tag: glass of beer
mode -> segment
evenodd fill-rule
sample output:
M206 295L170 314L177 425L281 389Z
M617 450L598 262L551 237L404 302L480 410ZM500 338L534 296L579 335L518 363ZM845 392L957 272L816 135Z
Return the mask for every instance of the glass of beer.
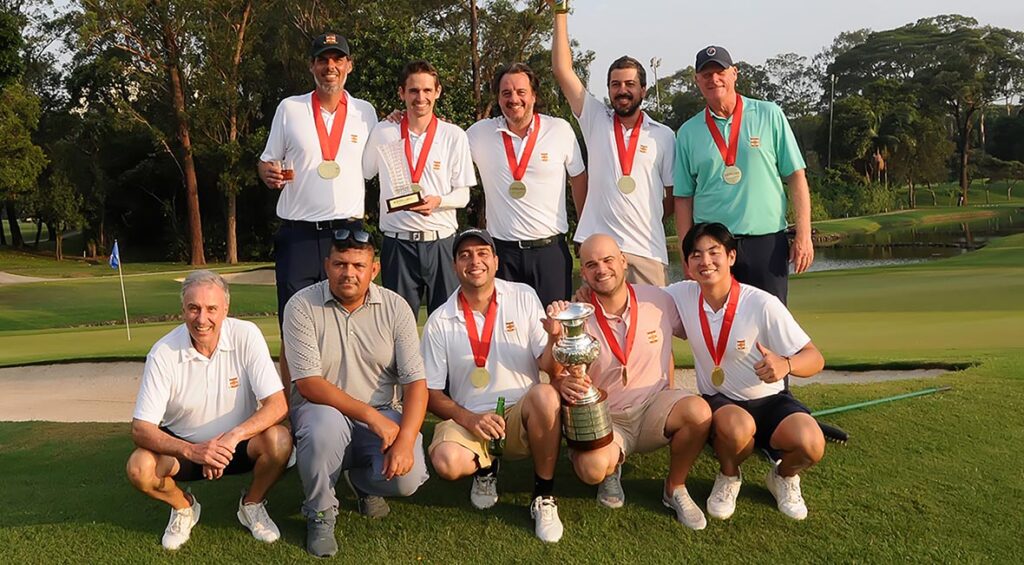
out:
M281 173L283 182L287 183L293 181L295 173L293 161L289 159L284 159L286 160L276 161Z

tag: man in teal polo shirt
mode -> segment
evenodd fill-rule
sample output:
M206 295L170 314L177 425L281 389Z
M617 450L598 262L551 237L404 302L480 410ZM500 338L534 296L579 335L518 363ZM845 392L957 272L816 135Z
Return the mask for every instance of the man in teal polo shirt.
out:
M802 273L812 264L814 254L811 238L809 189L804 170L806 166L790 126L780 107L774 103L741 96L735 90L737 71L728 52L722 47L710 46L697 53L694 79L707 103L706 109L685 122L677 132L674 177L675 212L677 233L685 234L694 223L724 223L738 240L738 257L732 272L739 281L763 289L786 303L788 287L788 263L793 263L794 273ZM786 234L787 201L783 181L788 185L796 217L796 237L791 247Z

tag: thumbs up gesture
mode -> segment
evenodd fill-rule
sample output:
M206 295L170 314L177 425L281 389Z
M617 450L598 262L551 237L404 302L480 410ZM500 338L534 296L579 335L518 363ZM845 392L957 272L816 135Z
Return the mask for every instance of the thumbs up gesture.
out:
M766 383L774 383L784 378L789 372L790 363L788 359L778 355L756 341L756 347L758 351L762 356L762 359L753 366L755 372L759 379Z

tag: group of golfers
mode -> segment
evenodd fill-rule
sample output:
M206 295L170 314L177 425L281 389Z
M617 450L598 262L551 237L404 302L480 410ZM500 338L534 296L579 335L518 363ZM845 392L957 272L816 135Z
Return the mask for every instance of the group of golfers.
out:
M131 427L136 448L126 464L132 486L172 507L162 544L172 551L187 541L200 516L200 502L179 483L251 471L253 480L240 495L237 518L260 541L273 543L281 534L267 511L266 494L292 464L302 482L307 552L324 558L337 553L338 481L346 482L362 515L381 519L391 511L386 498L412 496L433 473L446 481L472 477L469 502L480 510L497 504L503 462L530 458L534 472L530 511L539 540L555 543L564 535L553 484L562 444L564 407L579 404L594 390L604 391L613 434L602 446L566 448L577 479L596 487L597 502L609 509L623 507L622 465L629 456L668 447L670 460L661 500L681 524L696 531L706 527L705 513L723 521L733 514L742 481L741 464L758 447L777 455L765 481L782 514L799 521L807 516L798 474L823 458L824 437L808 410L788 392L787 376L808 377L822 370L824 359L785 306L789 263L798 274L812 263L808 189L800 150L779 106L736 93L737 70L725 48L710 45L696 54L695 80L708 105L674 133L640 109L648 86L642 64L622 56L607 70L607 105L588 92L572 68L565 5L555 7L552 69L583 134L588 165L569 122L537 112L539 78L522 62L500 68L492 88L502 115L461 128L434 115L442 89L436 69L426 61L409 62L397 78L397 93L405 108L379 123L376 109L344 90L355 60L344 36L329 32L314 38L309 57L315 90L280 102L258 168L260 179L280 192L275 252L281 347L279 376L258 326L229 316L230 290L222 276L195 270L181 284L183 323L154 344L147 358ZM554 354L571 301L591 305L585 328L600 346L590 366L561 364ZM703 510L688 494L685 480L705 445L711 445L720 468ZM675 386L672 337L688 339L696 366L698 394ZM675 214L686 280L668 284L664 216ZM479 174L487 229L461 229L456 211L468 204ZM379 239L364 229L365 179L379 177ZM574 235L583 285L573 289L566 184L579 217ZM796 216L795 240L786 235L787 186ZM428 410L440 420L425 447L422 427ZM421 304L429 314L421 336L416 325Z

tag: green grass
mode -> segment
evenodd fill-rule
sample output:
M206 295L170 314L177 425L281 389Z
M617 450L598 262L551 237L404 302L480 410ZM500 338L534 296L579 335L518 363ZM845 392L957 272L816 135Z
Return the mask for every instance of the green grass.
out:
M434 563L503 561L630 562L893 562L897 561L1018 562L1018 539L1024 496L1024 455L1017 447L1024 439L1021 426L1008 424L1008 416L1024 411L1024 398L1006 391L1021 384L1024 355L1014 354L986 361L982 366L934 380L850 386L813 386L801 389L801 396L813 409L907 392L938 384L953 385L953 391L837 415L827 419L852 433L849 446L829 445L824 462L804 475L803 488L811 513L804 523L789 522L776 511L762 480L768 466L761 460L748 461L736 515L728 522L712 521L704 532L691 532L675 523L660 503L660 485L668 466L665 452L629 458L622 477L628 500L621 511L598 507L591 489L573 478L567 461L560 460L556 480L565 535L559 545L545 546L534 538L527 510L530 468L521 462L506 466L501 482L502 500L492 511L474 511L468 503L469 480L450 483L433 478L412 498L392 501L392 516L376 522L355 515L352 495L340 485L339 563L424 561ZM133 491L123 478L123 463L132 446L125 424L0 423L0 450L4 480L0 482L0 545L10 563L199 561L206 562L289 562L304 559L304 524L298 512L302 489L293 471L270 493L270 511L283 531L283 540L271 546L260 545L238 525L233 513L246 478L227 478L216 484L198 483L193 488L203 505L202 520L187 545L171 556L158 546L167 518L167 508ZM715 465L706 454L693 469L688 488L702 506L714 481Z
M58 262L53 257L32 252L31 248L20 251L0 246L0 271L25 276L48 278L118 278L117 270L109 267L107 256L93 260L87 260L80 257L66 256L63 261ZM126 277L142 274L161 273L168 272L185 273L194 268L184 263L156 262L122 262L122 271ZM273 263L240 263L235 265L221 264L210 264L206 268L223 273L241 271L270 266Z
M791 292L794 314L825 354L829 366L961 364L969 368L934 379L859 385L813 385L801 388L799 395L811 408L825 408L942 385L954 386L952 391L827 417L852 434L849 446L829 445L824 462L804 475L803 490L812 514L801 524L779 515L762 483L767 464L755 459L744 465L745 480L736 516L727 522L712 521L704 532L685 531L661 506L659 489L668 465L666 452L630 458L623 473L628 505L614 512L597 506L591 489L574 478L566 460L560 461L556 478L566 536L556 546L544 546L534 538L527 510L530 468L521 462L507 466L501 482L502 502L490 512L474 511L468 503L469 480L450 484L433 478L411 499L392 501L393 514L383 521L364 520L352 512L353 498L342 485L338 562L402 562L567 561L672 563L683 561L756 562L1020 562L1019 534L1024 518L1024 427L1016 423L1024 409L1024 341L1024 234L999 239L981 250L944 260L908 266L801 275L793 279ZM159 538L168 516L166 508L133 491L123 478L123 463L132 446L125 424L56 424L0 423L0 553L8 563L90 562L239 561L284 562L304 560L304 524L298 512L302 491L294 471L272 490L270 511L283 530L284 540L272 546L259 545L235 522L234 509L245 478L227 478L220 484L196 484L195 491L204 505L203 517L190 542L173 557L160 550ZM140 357L173 323L136 326L130 345L122 327L0 332L0 365L49 358ZM688 488L702 507L715 477L715 462L705 454L693 469ZM276 320L270 317L257 320L273 348L277 343ZM83 297L104 281L74 281L69 283ZM0 306L5 315L25 305ZM681 365L690 362L687 354L676 356Z

